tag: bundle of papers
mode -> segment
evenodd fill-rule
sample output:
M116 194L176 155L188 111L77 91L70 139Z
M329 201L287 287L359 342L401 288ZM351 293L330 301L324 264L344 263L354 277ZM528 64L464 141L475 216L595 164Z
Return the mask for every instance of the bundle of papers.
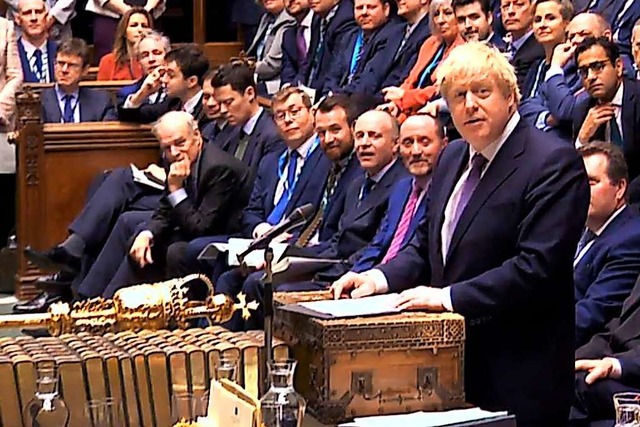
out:
M340 427L385 427L392 426L415 427L443 427L448 426L452 427L459 424L474 421L485 420L489 420L497 417L506 416L508 412L493 412L485 411L479 408L469 408L471 409L454 410L443 412L418 412L407 414L365 417L361 418L355 418L353 422L340 424Z

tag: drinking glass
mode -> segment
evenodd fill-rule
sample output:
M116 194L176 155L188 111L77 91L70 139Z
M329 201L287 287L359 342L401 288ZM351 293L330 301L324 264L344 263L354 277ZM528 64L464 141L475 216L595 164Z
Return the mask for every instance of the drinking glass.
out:
M88 427L121 427L126 425L122 403L111 398L90 400L85 407L85 411L86 417L89 422Z
M205 417L207 408L202 397L195 396L194 394L186 392L175 392L172 396L172 406L171 411L172 425L178 422L196 422L198 417Z
M237 382L237 361L232 358L223 357L225 358L220 358L218 366L216 368L216 379L221 379L223 378L233 382Z

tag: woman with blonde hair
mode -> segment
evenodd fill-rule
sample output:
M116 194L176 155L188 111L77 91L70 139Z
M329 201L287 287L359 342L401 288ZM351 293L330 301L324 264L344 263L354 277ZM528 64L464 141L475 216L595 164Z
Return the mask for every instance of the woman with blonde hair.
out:
M117 27L112 52L102 57L99 64L97 80L133 80L140 79L144 74L142 68L136 58L134 47L144 34L153 28L153 17L146 9L135 7L127 11L120 20Z
M448 55L451 50L463 42L459 33L455 14L451 0L433 0L429 7L429 16L432 35L425 40L419 51L417 60L410 73L400 87L390 87L382 89L386 103L377 108L388 111L402 120L407 116L414 113L435 97L438 92L435 83L438 66Z

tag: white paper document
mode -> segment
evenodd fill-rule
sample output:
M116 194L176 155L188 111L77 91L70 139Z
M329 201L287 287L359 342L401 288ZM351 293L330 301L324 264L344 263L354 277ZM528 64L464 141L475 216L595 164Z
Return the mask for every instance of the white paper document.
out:
M164 190L165 186L164 184L160 184L148 178L143 171L137 168L134 164L130 164L131 169L133 177L133 181L159 190Z
M398 297L398 293L379 295L356 299L324 300L298 303L300 305L311 310L336 317L352 317L381 314L399 312L400 310L396 308L394 303Z
M239 266L239 263L237 255L246 250L253 241L252 239L236 238L230 238L227 243L225 250L228 251L228 264L231 266ZM256 267L264 263L264 250L255 250L246 256L244 260L247 267ZM288 245L285 243L275 243L273 242L268 245L273 249L274 257L273 264L277 263L281 258ZM220 248L216 243L216 248L221 251L225 251L221 247L226 244L220 244Z
M450 426L461 423L493 418L507 415L507 412L493 412L485 411L479 408L469 408L471 409L454 410L442 412L416 412L408 414L379 416L355 418L353 422L340 424L340 427L385 427L392 426L415 427L441 427Z

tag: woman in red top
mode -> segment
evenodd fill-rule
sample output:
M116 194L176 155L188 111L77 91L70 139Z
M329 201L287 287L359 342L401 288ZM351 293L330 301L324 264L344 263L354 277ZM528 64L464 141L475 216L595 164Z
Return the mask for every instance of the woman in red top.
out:
M456 18L451 0L433 0L430 4L429 16L432 35L424 41L419 52L417 60L409 75L400 87L389 87L382 90L385 96L386 103L377 108L386 110L403 121L407 116L415 113L438 94L438 90L435 84L437 69L439 65L448 55L451 50L463 42L458 30Z
M150 13L142 8L134 7L124 14L118 24L112 52L102 57L99 64L99 68L97 76L97 80L136 80L143 77L143 71L135 56L134 47L143 34L153 27L153 19Z

